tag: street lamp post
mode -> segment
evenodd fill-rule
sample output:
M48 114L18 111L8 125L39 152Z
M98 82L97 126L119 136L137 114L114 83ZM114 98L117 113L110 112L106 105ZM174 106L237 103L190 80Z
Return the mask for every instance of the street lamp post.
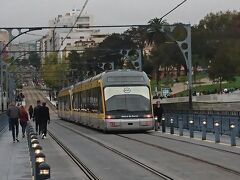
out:
M10 39L8 43L2 47L0 49L0 72L1 70L0 79L1 79L0 84L1 101L1 109L3 112L3 61L1 57L5 50L11 42L20 36L29 32L38 30L42 30L44 28L40 27L35 27L37 28L30 28L22 32L23 29L21 28L15 29L17 30L19 34L15 36L12 35L12 30L14 29L10 28L6 29L8 31Z
M165 31L163 27L162 32L165 32L168 37L169 38L175 42L179 47L185 59L188 70L188 84L189 102L189 110L192 110L192 58L191 41L191 28L190 24L186 24L188 25L183 25L183 28L186 30L187 34L184 40L177 40L171 36L171 35L166 32ZM171 13L186 2L187 2L187 0L183 0L183 1L168 12L165 14L160 18L159 17L161 23L162 19ZM170 31L173 31L176 27L176 25L172 25L171 27L170 25Z

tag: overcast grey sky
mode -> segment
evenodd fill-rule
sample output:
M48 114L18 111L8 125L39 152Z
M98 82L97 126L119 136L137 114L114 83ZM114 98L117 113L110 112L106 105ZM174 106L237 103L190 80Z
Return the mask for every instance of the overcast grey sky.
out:
M90 0L84 12L93 15L94 19L94 24L102 25L103 24L144 24L153 17L160 17L167 12L174 6L183 1L184 0ZM38 26L48 25L48 20L53 18L60 14L64 14L74 8L81 9L85 1L86 0L0 0L0 27L9 26ZM188 0L186 3L165 18L171 23L178 22L196 24L208 13L222 10L225 11L229 9L232 10L236 10L240 11L240 0Z
M94 17L93 25L105 25L128 24L146 24L151 18L160 17L184 0L89 0L84 12L90 14ZM0 0L0 27L27 26L48 26L48 21L54 18L59 14L64 14L70 11L74 8L77 9L81 9L85 1L86 0ZM240 0L189 0L165 18L170 23L178 22L196 24L207 14L211 12L234 10L240 11Z

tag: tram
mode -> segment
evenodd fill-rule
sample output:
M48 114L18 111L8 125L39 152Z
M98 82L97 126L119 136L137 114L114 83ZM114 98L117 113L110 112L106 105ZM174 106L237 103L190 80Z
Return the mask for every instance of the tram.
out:
M58 116L63 119L76 122L87 126L102 130L105 132L110 131L130 131L135 130L146 131L154 128L154 123L152 105L152 101L150 85L150 81L146 74L143 72L132 70L116 70L112 71L106 71L91 78L61 90L58 95Z

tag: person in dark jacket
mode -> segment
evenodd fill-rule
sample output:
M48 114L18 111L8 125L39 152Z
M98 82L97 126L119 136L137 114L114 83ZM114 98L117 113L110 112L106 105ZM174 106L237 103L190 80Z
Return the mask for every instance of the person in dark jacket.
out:
M25 136L25 132L27 124L27 122L29 119L28 114L24 107L22 105L20 108L20 124L22 128L22 135L23 139Z
M19 129L19 122L18 120L20 116L20 112L18 107L15 104L15 102L12 102L9 106L8 111L7 109L7 114L9 118L10 125L12 130L13 143L15 143L15 139L18 143L19 141L18 137Z
M29 114L31 120L33 116L33 108L31 104L28 109L28 112Z
M42 133L42 139L46 138L47 130L47 124L51 123L50 122L50 118L49 109L50 108L46 107L46 103L44 102L43 102L41 107L40 110L40 125Z
M157 121L155 121L155 131L159 130L162 117L162 116L164 112L163 108L160 103L160 101L158 101L157 100L156 105L154 108L154 115L157 119Z
M37 105L38 106L34 107L33 114L33 121L35 121L36 134L37 132L40 136L41 132L40 125L40 119L41 121L40 116L41 113L40 112L41 105L41 101L39 100L37 100Z

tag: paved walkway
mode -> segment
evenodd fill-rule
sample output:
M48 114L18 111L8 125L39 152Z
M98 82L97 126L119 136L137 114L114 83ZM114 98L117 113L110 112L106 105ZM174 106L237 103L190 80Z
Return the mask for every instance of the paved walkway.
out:
M179 92L181 92L188 89L188 85L184 82L179 82L181 83L174 83L174 85L170 88L172 89L172 93L175 94ZM203 85L207 85L212 84L212 81L208 78L204 78L200 80L198 80L198 84L194 84L193 86L195 87L196 86Z
M32 179L31 172L31 168L29 158L29 154L27 142L26 138L22 139L20 135L19 142L13 143L12 138L11 131L8 131L8 127L7 126L1 135L0 133L0 180L28 180ZM0 120L3 120L3 118L7 118L6 115L2 115L4 116L0 116Z

